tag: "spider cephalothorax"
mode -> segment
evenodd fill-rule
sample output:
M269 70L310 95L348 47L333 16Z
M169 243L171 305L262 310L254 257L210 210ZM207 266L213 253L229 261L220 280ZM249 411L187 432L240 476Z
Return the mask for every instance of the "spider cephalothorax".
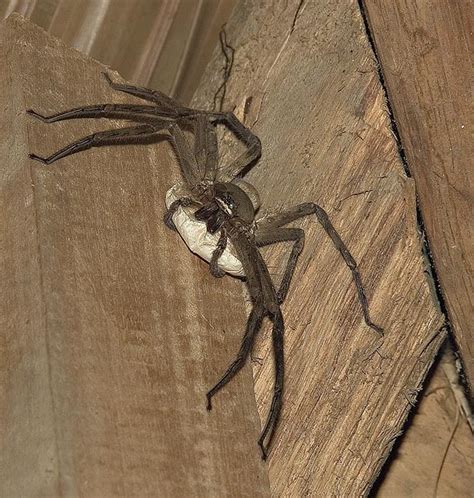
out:
M31 158L49 164L63 157L96 146L135 143L149 143L163 139L163 130L173 146L183 177L183 184L172 188L167 195L167 210L164 219L169 228L177 228L190 248L195 234L200 230L204 240L191 249L209 261L211 274L221 278L226 271L245 278L252 303L252 307L241 346L236 358L219 381L207 394L207 408L211 409L211 398L238 373L247 360L264 317L269 317L273 325L272 337L275 366L274 392L268 415L258 442L265 459L279 419L282 403L284 379L284 356L283 343L284 323L280 305L286 298L297 261L304 244L304 230L285 226L302 217L314 214L351 270L366 324L382 336L382 329L372 322L369 315L367 300L356 263L322 208L311 202L302 203L286 211L269 216L255 217L260 205L257 190L240 178L256 163L261 151L260 140L230 113L216 113L185 108L160 92L114 83L106 76L109 83L113 88L153 102L155 105L138 105L106 104L77 108L47 117L40 115L33 111L28 112L46 123L66 119L100 117L124 119L148 124L93 134L69 145L47 158L30 154ZM293 245L279 287L274 284L258 248L279 242L291 242ZM244 142L246 151L226 166L219 165L218 142L215 128L216 124L224 124ZM224 259L230 245L238 265L231 270ZM190 131L193 138L192 147L185 134ZM193 224L192 231L188 230L189 222ZM201 251L203 244L208 246Z
M213 199L208 203L194 213L197 220L206 221L208 232L212 234L221 228L225 221L237 218L250 228L254 221L255 215L255 208L249 196L238 186L232 183L216 183L213 187Z

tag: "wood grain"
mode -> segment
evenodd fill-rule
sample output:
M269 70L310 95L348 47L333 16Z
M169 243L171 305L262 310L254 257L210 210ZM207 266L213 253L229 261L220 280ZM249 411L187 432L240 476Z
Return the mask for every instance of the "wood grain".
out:
M279 209L305 201L315 201L325 207L359 264L374 320L385 328L386 338L380 342L364 324L350 274L320 227L310 218L299 225L307 230L306 244L284 312L286 321L286 383L283 416L270 458L270 482L273 496L358 496L367 493L402 428L413 401L443 339L442 317L435 307L425 275L417 226L414 182L406 177L393 138L382 89L357 3L340 0L308 2L239 3L227 28L229 42L236 49L234 67L228 81L224 108L233 110L263 139L263 158L249 176L261 193L264 208ZM269 329L264 330L254 355L262 360L254 364L257 399L262 420L266 416L273 380ZM194 105L207 105L222 81L223 55L217 51L194 100ZM275 279L281 275L283 248L277 248L265 254Z
M405 498L444 497L469 497L472 493L472 485L474 478L474 439L466 418L460 411L449 380L445 372L451 361L451 354L444 353L428 381L415 414L405 435L396 449L393 460L388 470L373 496L380 498L388 498L401 497Z
M176 161L167 145L118 147L91 150L46 167L28 159L28 152L47 154L78 137L112 126L110 122L85 120L44 125L25 116L27 107L45 112L107 101L123 102L125 98L110 90L100 74L104 67L54 39L35 26L14 15L4 22L0 31L2 110L0 117L2 173L0 180L1 335L0 366L0 492L1 496L200 496L268 496L268 477L257 446L259 426L249 366L215 401L214 412L205 412L205 392L214 383L238 347L246 317L237 282L227 279L219 281L210 276L207 265L189 253L177 235L163 226L164 194L178 176Z
M471 218L474 208L474 188L473 171L474 143L472 139L474 131L472 85L473 50L472 41L474 11L472 2L465 0L455 2L398 0L391 2L368 0L365 4L395 117L398 125L409 168L416 182L418 199L433 258L453 331L464 361L465 370L472 388L474 381L474 268L472 262L474 258L474 225Z

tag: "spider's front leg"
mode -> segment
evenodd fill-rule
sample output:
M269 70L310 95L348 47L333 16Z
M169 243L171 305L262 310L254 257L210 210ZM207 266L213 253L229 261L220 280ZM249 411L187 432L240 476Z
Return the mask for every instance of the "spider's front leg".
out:
M153 102L154 105L124 104L103 104L83 106L71 109L47 116L41 114L31 109L27 110L28 114L44 122L49 123L72 119L96 118L124 119L135 121L147 121L159 119L177 120L189 111L172 99L158 91L149 90L149 89L114 83L107 73L102 73L107 82L113 89Z
M221 112L219 113L209 113L209 116L213 118L214 122L225 125L230 131L244 143L246 150L239 156L228 164L221 167L219 173L219 180L223 182L227 182L232 180L243 173L247 173L260 157L262 150L261 140L248 128L239 121L235 115L231 112L226 113Z
M123 104L99 104L74 108L50 115L43 115L31 109L26 110L29 115L45 123L53 123L66 120L77 119L98 119L102 118L130 120L136 122L155 122L158 120L172 120L176 118L176 113L172 110L160 110L157 106L145 105Z
M117 91L128 94L153 103L159 106L167 107L171 109L181 108L186 109L175 100L169 97L160 91L156 90L119 83L114 82L111 78L108 73L104 72L102 74L105 79L111 88Z
M58 151L47 157L42 157L35 154L29 154L29 158L48 165L53 163L58 160L85 150L95 147L114 145L121 145L137 143L146 143L157 142L168 138L163 132L167 125L169 127L169 122L157 124L150 124L104 131L91 134L67 145Z
M287 293L296 264L304 243L304 232L295 232L299 229L284 229L283 226L303 217L314 214L330 238L351 271L363 313L365 323L383 337L383 329L371 320L368 306L368 302L356 262L332 224L325 210L321 207L314 203L302 203L282 213L257 221L258 228L256 235L257 243L261 246L283 241L295 241L278 294L279 299L283 300Z
M106 80L113 89L124 92L152 102L156 105L122 104L114 104L108 103L78 107L50 115L43 115L31 109L26 111L29 115L46 123L51 123L73 119L86 119L90 118L95 119L103 118L114 119L124 119L136 122L155 122L164 120L171 121L176 121L186 110L175 101L160 92L132 86L114 83L106 73L103 74ZM154 98L147 98L150 94ZM181 110L181 114L178 114L177 110Z
M249 166L253 164L261 155L262 146L259 138L254 134L242 123L237 118L232 112L218 112L188 108L182 105L177 101L167 96L160 91L148 89L143 87L137 87L113 82L108 73L102 73L111 87L116 90L154 103L166 112L174 112L177 121L182 118L193 119L199 116L204 116L215 124L223 124L239 139L245 144L246 150L236 159L221 169L220 179L223 181L229 181L233 179Z

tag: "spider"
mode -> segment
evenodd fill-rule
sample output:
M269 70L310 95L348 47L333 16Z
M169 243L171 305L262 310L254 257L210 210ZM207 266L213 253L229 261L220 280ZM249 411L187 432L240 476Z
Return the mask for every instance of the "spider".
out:
M242 369L252 350L255 338L261 327L264 318L268 317L272 323L272 339L275 367L273 398L258 443L265 460L280 417L284 382L284 322L281 306L287 296L294 271L304 245L305 233L301 228L287 228L288 224L308 215L315 215L351 271L366 324L383 337L383 330L370 319L368 303L356 263L323 208L312 202L301 203L283 212L266 216L257 216L259 205L257 190L242 178L255 163L261 152L260 140L231 113L201 111L185 108L160 92L115 83L106 75L107 81L115 89L152 102L156 105L107 104L77 108L50 116L43 116L29 109L28 113L48 123L66 119L106 117L148 122L148 124L93 134L69 145L45 159L30 153L31 158L48 164L74 153L96 146L135 143L148 143L165 138L171 142L181 170L183 183L179 185L177 198L167 208L164 221L169 228L176 229L174 218L181 209L192 210L187 214L203 224L204 231L215 237L215 245L209 260L210 273L219 279L226 273L219 263L226 251L232 250L241 264L252 305L241 345L236 357L219 381L207 393L207 409L212 410L212 398ZM279 287L274 284L259 248L280 242L289 242L293 244ZM246 151L226 166L220 167L216 124L225 124L246 146ZM190 130L194 142L192 147L185 132Z

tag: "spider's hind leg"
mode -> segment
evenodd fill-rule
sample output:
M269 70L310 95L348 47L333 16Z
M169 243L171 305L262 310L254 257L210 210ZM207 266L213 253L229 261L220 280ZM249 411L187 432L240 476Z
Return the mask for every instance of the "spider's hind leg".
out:
M331 222L325 210L315 203L307 202L296 206L284 212L267 219L262 220L262 225L276 227L280 227L298 219L312 214L316 215L317 219L332 241L334 245L339 252L352 273L353 280L356 287L359 301L362 308L365 323L374 330L381 336L383 336L383 329L371 320L368 306L368 302L358 267L356 262Z
M270 447L280 416L282 406L283 396L284 370L284 341L283 337L284 329L284 323L281 311L279 309L272 317L273 325L272 336L275 364L275 379L273 396L270 408L265 425L261 433L258 443L262 452L262 459L266 461L268 448Z
M232 379L243 367L253 347L255 337L261 326L265 313L263 306L259 304L256 304L250 314L248 319L245 333L242 341L241 346L236 358L229 367L225 373L212 389L210 389L206 395L207 399L207 410L212 410L212 397Z

